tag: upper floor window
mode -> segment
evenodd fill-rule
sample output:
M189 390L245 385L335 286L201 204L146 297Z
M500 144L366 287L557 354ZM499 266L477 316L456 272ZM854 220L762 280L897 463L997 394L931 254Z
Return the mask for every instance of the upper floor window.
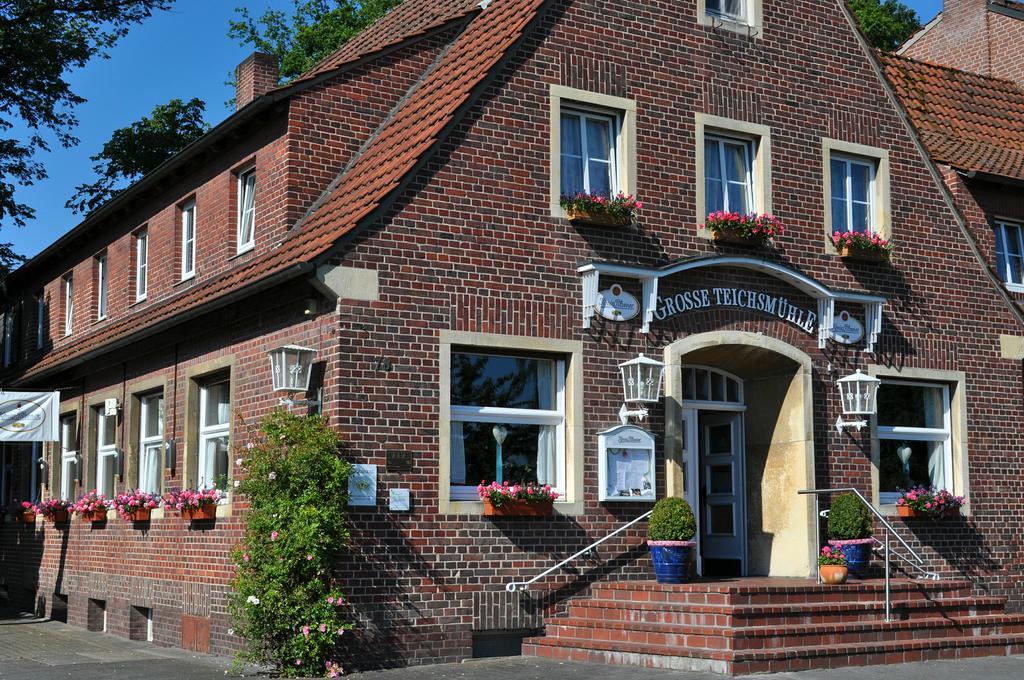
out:
M108 309L108 259L105 252L96 258L97 293L97 319L102 320L107 317Z
M64 297L64 332L65 336L70 335L73 330L74 308L74 281L73 274L68 273L63 279Z
M107 498L111 498L113 494L118 452L116 444L117 418L116 414L107 415L104 406L101 405L93 410L93 414L96 420L95 441L96 465L96 483L95 487L99 493L104 494Z
M139 401L140 409L139 413L138 474L138 489L159 494L162 468L162 454L164 450L164 401L162 392L142 396Z
M78 451L78 440L77 417L74 413L60 418L60 468L59 489L61 499L73 500L74 484L77 475Z
M544 484L560 487L564 484L565 400L565 360L542 356L510 356L495 354L453 352L451 358L450 447L450 479L452 500L477 500L476 485L493 481Z
M875 201L875 182L876 166L874 161L833 154L830 160L831 189L832 232L847 232L851 231L865 233L877 231Z
M228 477L230 423L230 383L227 379L200 385L197 470L198 469L197 487L227 489Z
M750 140L709 135L705 137L704 148L705 207L707 215L717 211L734 212L745 214L752 212L755 203L754 190L753 146Z
M616 116L580 109L563 108L561 112L560 162L561 166L561 195L586 193L610 196L618 192L617 180L618 176L617 159L618 120Z
M136 301L142 301L147 297L148 287L148 229L142 229L136 235L135 246L135 297Z
M12 306L6 310L3 316L3 367L9 367L15 364L16 357L17 319L17 306Z
M1007 286L1024 291L1024 231L1021 224L1005 221L998 221L995 228L996 246L999 272Z
M181 279L186 279L195 275L196 237L196 202L192 200L183 205L181 209Z
M877 394L877 434L879 441L879 499L882 504L894 504L898 498L900 489L907 489L918 485L954 491L951 439L950 388L942 383L921 383L883 380ZM898 451L908 446L911 453L906 465L902 461Z
M256 186L256 180L255 167L238 175L238 203L237 226L237 252L242 252L251 249L254 245L255 190Z
M35 345L36 349L41 349L45 346L47 325L48 307L44 291L40 291L35 295L36 307L36 320Z
M706 0L706 12L710 15L716 16L742 22L747 20L747 0Z

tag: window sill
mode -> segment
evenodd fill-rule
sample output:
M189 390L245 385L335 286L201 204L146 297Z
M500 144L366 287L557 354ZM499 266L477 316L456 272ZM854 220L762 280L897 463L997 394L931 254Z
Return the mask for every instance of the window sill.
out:
M761 26L745 21L717 15L714 14L702 13L699 18L701 24L714 30L721 29L751 38L756 38L760 36L762 30Z
M244 248L240 249L236 254L228 258L228 262L234 260L250 254L255 251L255 243L252 243Z
M193 285L196 280L196 274L194 273L190 275L181 279L173 284L172 288L184 287L189 285Z
M1004 283L1004 285L1009 292L1018 293L1024 293L1024 284Z

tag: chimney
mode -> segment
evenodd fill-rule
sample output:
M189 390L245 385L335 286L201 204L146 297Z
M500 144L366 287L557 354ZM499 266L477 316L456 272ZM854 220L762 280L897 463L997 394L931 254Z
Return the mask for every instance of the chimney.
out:
M255 52L239 64L235 71L236 87L235 110L239 110L249 103L277 86L279 77L279 64L277 56L263 53Z

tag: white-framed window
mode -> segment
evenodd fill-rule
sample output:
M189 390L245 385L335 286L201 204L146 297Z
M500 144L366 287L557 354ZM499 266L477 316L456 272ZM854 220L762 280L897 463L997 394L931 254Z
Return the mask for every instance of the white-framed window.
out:
M1019 290L1024 291L1024 227L1019 223L1001 220L996 222L995 231L996 249L1000 276L1008 287L1019 287Z
M706 0L705 11L710 15L728 19L739 22L743 22L747 20L747 4L748 0Z
M705 136L704 150L705 209L708 215L717 211L734 212L745 214L752 212L755 205L753 155L753 143L749 140L726 137L711 134Z
M35 295L36 307L36 322L35 345L37 350L43 348L46 340L47 304L44 291L41 291Z
M95 443L96 459L96 483L95 487L99 493L111 498L114 491L114 483L117 466L118 450L116 444L117 415L105 415L105 410L103 406L98 406L93 412L96 418L96 439Z
M3 364L4 368L12 366L15 362L16 320L16 312L14 307L10 307L3 313Z
M33 442L31 445L31 453L30 462L31 466L30 479L31 488L30 489L29 500L34 503L42 500L42 493L43 477L39 466L39 462L42 458L42 442Z
M74 483L77 476L78 448L78 435L77 418L75 414L60 417L60 471L59 490L61 499L72 500L72 494L74 490Z
M877 435L879 442L879 499L881 504L894 504L899 496L899 490L919 485L954 491L951 425L950 390L948 385L941 383L900 381L883 379L877 394ZM899 450L909 446L911 453L906 465L901 461Z
M560 140L561 195L586 193L610 196L618 193L618 140L620 124L618 116L587 109L563 107L561 111Z
M197 484L199 488L218 488L226 491L228 485L230 421L230 383L227 379L200 385L197 470Z
M255 167L238 174L238 192L237 228L237 252L241 253L254 247L254 227L256 178Z
M195 276L196 238L196 205L194 199L184 204L181 209L181 280L187 279Z
M541 355L486 353L469 349L451 352L450 409L450 500L478 500L477 484L495 481L548 484L561 491L565 483L565 391L566 363L564 359Z
M106 253L100 255L96 258L97 280L97 319L102 320L107 317L108 307L108 261Z
M148 229L143 229L136 233L135 250L136 250L135 283L135 297L136 301L141 301L146 299L148 290Z
M830 160L832 231L866 233L879 230L875 223L877 212L875 204L876 198L876 163L871 160L833 154Z
M138 489L158 494L161 490L162 456L164 449L164 400L162 391L142 396L139 401L140 409L138 459Z
M74 280L73 275L69 273L63 278L64 298L64 332L65 336L71 335L73 330L74 310Z

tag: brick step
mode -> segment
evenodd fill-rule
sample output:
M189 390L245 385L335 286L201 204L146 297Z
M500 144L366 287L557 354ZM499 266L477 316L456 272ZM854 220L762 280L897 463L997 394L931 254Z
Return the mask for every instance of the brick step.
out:
M815 604L731 606L640 602L607 600L592 598L571 603L566 616L577 619L638 622L720 627L746 627L859 622L880 618L884 613L884 601L874 601ZM893 602L893 616L899 620L910 620L942 616L955 619L1002 613L1006 598L999 597L967 597L936 600ZM561 619L553 619L550 623L556 623Z
M970 636L855 644L843 646L792 647L738 652L697 648L685 648L635 643L551 638L532 638L524 641L523 655L564 660L682 670L709 671L732 675L886 664L939 659L956 659L1024 653L1024 634L992 636Z
M693 647L711 649L729 649L734 651L788 647L832 646L885 641L960 637L967 635L1001 635L1024 634L1024 615L993 615L960 619L935 618L901 622L867 621L849 624L776 626L739 628L702 627L671 624L616 622L588 619L559 619L547 626L546 637L562 639L620 641L676 647Z
M718 582L703 582L675 585L658 584L652 581L602 583L593 587L592 596L597 599L621 601L652 602L680 604L728 604L739 605L772 604L776 605L833 602L858 602L868 599L883 599L885 587L883 580L856 581L840 586L819 585L808 579L794 579L788 584L784 580L774 580L770 586L740 582L733 584ZM892 601L906 601L969 597L972 593L971 582L964 580L932 581L914 581L902 579L891 582Z

